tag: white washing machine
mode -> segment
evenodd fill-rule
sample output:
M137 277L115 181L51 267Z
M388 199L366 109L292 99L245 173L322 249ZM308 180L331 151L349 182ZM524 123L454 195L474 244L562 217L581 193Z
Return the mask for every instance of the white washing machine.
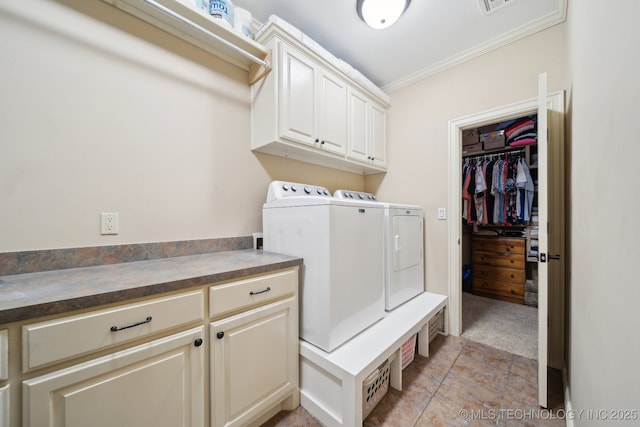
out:
M384 209L385 261L384 266L385 288L385 310L390 311L407 301L424 292L424 283L423 228L424 216L423 209L419 206L380 202L376 200L375 196L369 193L344 190L339 190L334 193L334 197L343 200L365 200L379 203Z
M304 258L299 287L300 311L300 338L326 351L330 352L383 317L385 312L383 259L384 231L384 209L379 203L335 199L324 187L279 181L275 181L270 184L266 203L263 207L263 250Z

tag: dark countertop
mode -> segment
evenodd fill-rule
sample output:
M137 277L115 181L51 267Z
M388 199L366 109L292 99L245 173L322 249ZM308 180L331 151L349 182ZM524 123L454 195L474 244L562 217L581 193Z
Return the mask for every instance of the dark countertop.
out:
M0 276L0 325L55 314L117 302L124 302L131 299L201 286L206 284L236 279L246 276L302 265L302 259L258 250L247 249L159 259L34 273Z

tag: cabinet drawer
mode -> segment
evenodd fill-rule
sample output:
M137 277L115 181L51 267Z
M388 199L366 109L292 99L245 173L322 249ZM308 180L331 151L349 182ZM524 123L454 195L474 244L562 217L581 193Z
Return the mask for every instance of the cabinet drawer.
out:
M179 294L121 306L23 326L22 330L23 346L23 371L27 372L32 369L99 350L185 324L204 319L204 296L202 290Z
M524 297L524 285L498 281L493 280L479 279L474 278L472 284L472 293L496 295L514 298L519 301Z
M524 269L525 265L525 259L523 254L503 253L479 252L474 251L472 255L472 260L474 267L477 265L484 265L517 269Z
M297 268L272 274L252 278L211 287L209 296L210 316L215 317L225 314L263 304L295 293L297 289Z
M521 269L503 268L498 268L490 266L476 265L472 271L473 278L495 280L518 284L524 284L525 280L525 270Z
M474 238L472 244L473 251L490 252L504 252L509 253L524 254L525 242L523 239L507 239L503 238L495 239Z

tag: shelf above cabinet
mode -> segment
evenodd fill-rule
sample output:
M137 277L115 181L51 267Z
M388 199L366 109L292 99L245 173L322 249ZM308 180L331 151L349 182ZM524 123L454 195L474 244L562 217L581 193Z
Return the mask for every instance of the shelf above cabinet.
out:
M230 63L250 72L249 79L250 84L260 79L271 70L270 53L264 46L224 26L193 5L176 0L101 0L111 5L170 33Z

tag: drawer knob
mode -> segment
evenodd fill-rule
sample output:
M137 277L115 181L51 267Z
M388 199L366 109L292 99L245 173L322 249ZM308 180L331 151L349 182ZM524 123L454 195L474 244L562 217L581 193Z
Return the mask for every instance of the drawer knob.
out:
M199 338L194 341L194 345L197 347L201 346L203 344L203 340L200 338Z
M113 326L109 329L114 332L115 332L131 328L151 322L152 318L151 316L147 316L145 320L137 322L127 325L119 327L120 326Z
M218 332L216 335L216 336L218 339L222 339L224 336L224 332L220 331L222 332Z
M251 296L260 294L265 293L270 291L271 289L272 288L268 287L267 288L260 291L250 291L250 294Z

